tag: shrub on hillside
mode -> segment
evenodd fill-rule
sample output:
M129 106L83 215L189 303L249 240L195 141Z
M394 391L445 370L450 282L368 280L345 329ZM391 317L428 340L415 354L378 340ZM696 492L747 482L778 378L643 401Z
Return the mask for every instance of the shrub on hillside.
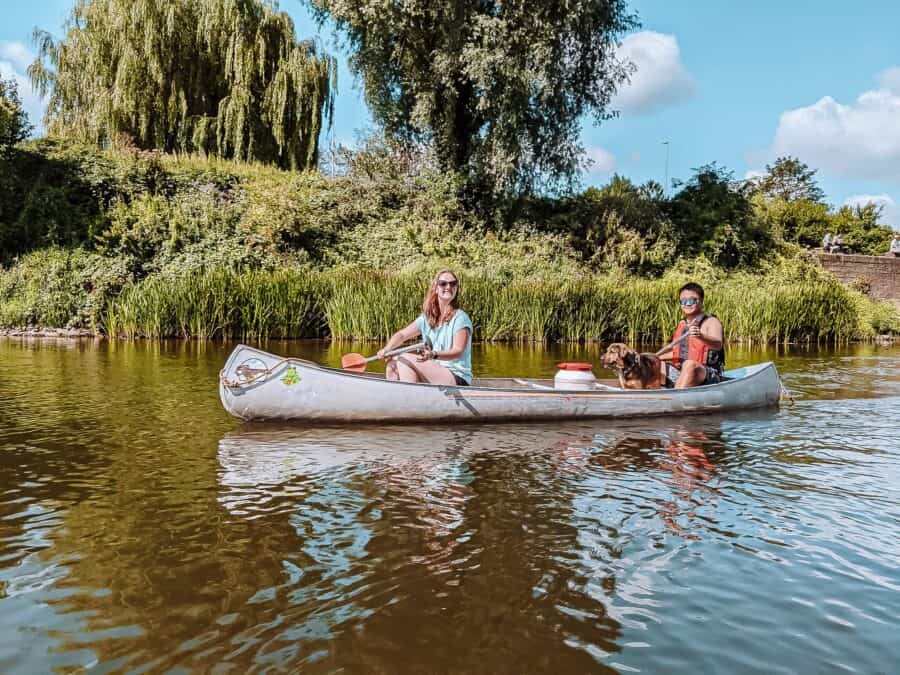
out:
M65 249L51 248L33 252L16 261L9 269L0 270L0 325L7 326L79 327L99 330L102 314L108 302L120 292L124 285L131 281L131 276L121 260L107 258L81 249Z

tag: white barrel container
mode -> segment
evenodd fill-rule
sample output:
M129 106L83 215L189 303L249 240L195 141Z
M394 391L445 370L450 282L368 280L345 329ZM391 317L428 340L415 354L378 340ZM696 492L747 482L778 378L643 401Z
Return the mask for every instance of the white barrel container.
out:
M592 390L595 388L596 378L592 370L592 364L588 363L570 362L566 362L558 364L559 369L554 378L554 388L564 390Z

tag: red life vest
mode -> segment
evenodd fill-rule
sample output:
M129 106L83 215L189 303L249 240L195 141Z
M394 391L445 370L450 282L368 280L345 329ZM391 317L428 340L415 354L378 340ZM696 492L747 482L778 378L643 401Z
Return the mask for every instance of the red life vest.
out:
M673 363L674 367L680 367L684 360L693 360L720 371L724 369L725 363L725 354L724 345L719 349L715 350L710 348L708 344L699 338L690 337L684 341L678 342L673 349ZM714 315L703 314L695 324L682 319L672 337L672 341L677 340L693 325L701 327L703 322ZM685 342L688 344L685 351Z

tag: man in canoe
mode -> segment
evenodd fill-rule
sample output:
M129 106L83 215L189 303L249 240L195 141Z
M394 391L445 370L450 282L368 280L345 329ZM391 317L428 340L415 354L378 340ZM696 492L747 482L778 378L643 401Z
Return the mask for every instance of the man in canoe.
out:
M471 360L472 323L468 315L458 306L459 282L457 277L452 271L445 269L435 275L424 298L422 314L414 321L394 334L383 348L378 351L378 356L385 360L385 354L398 347L403 343L421 335L429 347L417 357L400 356L387 358L386 376L388 380L464 386L470 385L472 379Z
M683 316L672 338L672 344L668 351L659 356L661 363L660 385L666 387L683 388L707 384L713 384L723 381L724 377L725 356L723 327L718 318L703 311L704 292L701 286L695 283L687 283L679 291L679 301Z

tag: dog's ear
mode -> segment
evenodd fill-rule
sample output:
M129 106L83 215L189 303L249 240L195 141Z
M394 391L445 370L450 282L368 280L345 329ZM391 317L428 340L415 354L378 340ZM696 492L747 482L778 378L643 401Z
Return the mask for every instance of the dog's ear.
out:
M638 356L637 353L631 350L627 350L622 358L624 365L630 367L634 366L637 361Z

